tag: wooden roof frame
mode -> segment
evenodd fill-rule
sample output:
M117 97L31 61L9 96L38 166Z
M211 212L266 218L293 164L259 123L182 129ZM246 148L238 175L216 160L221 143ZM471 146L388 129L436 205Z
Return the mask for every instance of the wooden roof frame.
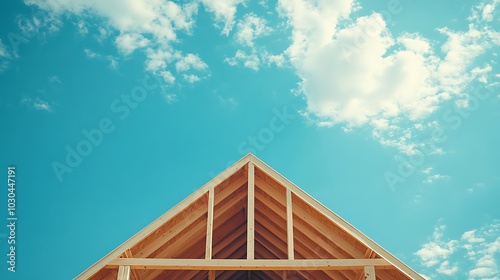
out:
M189 279L235 279L252 279L250 272L256 270L255 279L287 279L286 272L281 275L277 271L298 271L297 277L288 279L314 279L323 277L314 275L315 271L320 271L330 279L424 279L423 277L354 227L252 154L248 154L242 158L140 231L80 274L74 279L107 279L130 280L162 279L162 271L176 271L175 279L187 279L188 275L181 272L191 271ZM203 256L194 258L177 258L146 257L164 241L160 242L143 257L134 256L131 249L147 238L160 239L157 235L161 227L187 208L196 204L205 207L198 220L199 225L193 223L169 230L177 233L176 238L184 238L182 232L193 233L203 231L205 236L196 242L204 247ZM236 186L225 201L229 201L239 185L243 192L239 203L246 203L245 208L246 223L233 232L240 235L239 239L218 241L225 246L233 242L228 252L241 252L232 258L211 258L214 253L213 235L218 228L214 227L214 210L214 203L215 189L231 177L239 179L232 185ZM320 254L308 251L306 232L310 234L321 231L328 231L329 227L324 225L336 226L338 236L346 236L351 241L325 239L326 234L315 236L318 251L325 251L327 255L342 254L341 244L352 247L354 243L365 252L350 253L347 258L321 258L303 257L296 260L295 256L304 255L316 256ZM272 231L272 221L280 217L264 217L276 215L267 207L276 209L283 212L282 219L286 225L282 225L286 233L274 230L272 235L266 233ZM278 192L271 185L279 186L279 193L284 193L281 199L282 205L272 206L273 196L278 196ZM274 238L274 234L282 236L272 241L265 240L264 232L268 238ZM155 272L144 277L143 270L154 270ZM197 230L187 231L187 227L197 227ZM278 243L281 243L281 250L276 249ZM318 220L311 218L319 213ZM260 256L255 256L258 247ZM227 213L232 214L227 206ZM255 176L257 170L259 177ZM305 208L300 209L299 204ZM256 221L257 215L260 220ZM298 252L299 246L302 251Z

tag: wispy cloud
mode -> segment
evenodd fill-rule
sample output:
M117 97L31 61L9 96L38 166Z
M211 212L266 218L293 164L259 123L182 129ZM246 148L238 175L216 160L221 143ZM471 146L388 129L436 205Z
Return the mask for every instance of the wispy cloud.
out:
M438 174L434 174L429 176L424 180L424 183L429 184L431 184L437 181L448 181L450 178L450 176L446 175Z
M415 253L424 269L424 272L432 278L441 276L438 275L454 276L460 279L499 279L500 275L498 254L500 253L500 221L496 220L489 224L476 229L464 232L459 238L453 239L445 237L446 226L442 225L436 226L433 233L428 242L422 245L422 248Z
M187 82L192 83L200 81L201 79L197 76L193 74L184 74L183 77Z
M223 24L222 30L222 34L227 35L229 34L233 27L235 22L235 17L237 6L246 2L246 0L227 0L223 1L217 0L201 0L207 10L214 13L216 22L218 24Z
M156 0L125 1L118 3L107 1L94 1L90 0L74 1L57 1L25 0L26 3L38 7L52 17L59 18L69 15L76 16L80 30L84 33L93 31L87 27L88 19L95 19L96 16L103 20L105 27L99 27L94 37L101 42L107 38L111 38L121 54L127 56L138 50L142 50L146 56L146 70L166 78L167 84L177 80L166 73L173 75L172 62L189 57L190 54L184 55L177 47L179 33L191 34L198 10L199 3L195 1L184 4L178 4L171 1L162 1L161 4ZM215 21L224 23L224 33L229 32L234 24L234 19L236 8L242 1L235 0L225 1L213 1L206 0L201 1L209 11L215 14ZM95 51L86 50L88 57L93 58L101 57L108 60L111 68L116 68L118 64L118 58L111 56L100 56ZM203 75L196 73L183 73L178 76L183 77L187 74L188 79L180 79L190 82L194 81L194 76L199 78Z
M116 36L115 42L120 52L126 55L130 54L135 50L139 48L143 48L148 46L151 42L146 38L140 34L134 33L130 34L120 34L117 38Z
M285 66L286 59L283 53L277 54L270 54L264 45L256 45L254 41L259 38L270 35L274 30L269 26L269 22L264 18L260 17L253 13L247 13L238 21L237 30L234 36L234 39L241 49L237 50L233 57L227 57L223 60L230 65L233 66L243 65L243 67L258 71L261 65L281 67Z
M170 104L171 104L177 101L177 96L176 94L168 93L164 93L163 91L162 95L167 103Z
M38 97L34 99L29 97L25 97L21 100L21 104L23 104L29 107L29 108L33 108L37 110L51 112L53 111L53 107L46 101L43 100L39 98Z
M258 72L260 64L260 60L256 54L248 54L243 51L240 50L239 49L233 57L228 57L224 59L225 60L223 61L232 66L237 66L240 62L243 66L243 67L251 69Z
M109 67L113 69L117 69L118 67L118 59L115 57L111 55L102 55L95 52L91 50L86 48L85 50L84 48L84 52L87 57L91 59L103 59L108 61L109 63Z
M421 249L414 254L420 258L422 264L427 267L432 267L438 264L440 264L447 260L449 256L455 252L459 245L458 241L454 240L444 240L443 236L446 226L440 225L435 227L431 240L423 245Z
M208 65L200 59L198 55L192 54L187 54L187 55L181 58L177 61L175 65L178 72L184 72L189 70L192 68L198 70L203 70L208 68Z
M253 13L246 14L238 23L237 26L236 41L245 46L252 47L254 46L254 41L255 39L269 34L273 29L266 24L268 24L266 20L257 16Z
M486 185L483 183L477 183L467 189L467 192L472 193L473 193L478 190L485 188Z
M17 25L22 35L28 38L39 37L37 38L44 39L48 35L52 34L59 31L62 26L62 22L60 18L52 13L45 11L41 10L37 10L31 17L27 17L22 15L17 16L16 21L17 21ZM26 4L31 4L30 1L25 1ZM17 52L15 55L18 56Z
M62 82L58 76L54 75L55 76L50 76L48 79L50 83L57 84L63 83Z
M233 97L231 97L225 98L221 96L218 96L218 98L221 103L222 104L226 106L232 107L233 108L238 105L238 104L237 100Z

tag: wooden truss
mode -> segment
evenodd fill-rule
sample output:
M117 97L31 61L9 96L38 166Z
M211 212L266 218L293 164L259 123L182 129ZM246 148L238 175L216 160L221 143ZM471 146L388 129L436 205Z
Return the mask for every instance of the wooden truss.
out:
M421 276L344 220L251 154L248 154L89 268L74 279L158 280L163 279L256 279L271 280L286 279L290 280L313 279L389 279L423 279Z

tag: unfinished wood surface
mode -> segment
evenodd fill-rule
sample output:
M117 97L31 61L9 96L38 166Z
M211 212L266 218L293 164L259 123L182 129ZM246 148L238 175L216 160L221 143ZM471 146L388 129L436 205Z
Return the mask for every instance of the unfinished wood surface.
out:
M254 166L252 162L248 162L248 205L247 210L248 214L247 223L247 260L254 260L254 232L255 214L254 216L255 208L255 201L254 170Z
M404 273L414 279L424 280L424 278L419 274L395 257L388 252L387 251L336 214L306 193L301 189L288 180L273 169L254 156L252 158L252 162L267 174L285 187L291 189L294 193L298 195L311 205L312 205L322 213L326 217L346 231L352 236L354 236L371 248L376 249L377 253L382 257L398 267Z
M118 271L118 275L117 280L130 280L130 270L131 270L130 266L119 266Z
M376 280L375 270L374 266L365 266L364 269L364 279L367 280Z
M390 263L382 259L336 259L328 260L320 259L298 260L235 260L237 259L230 260L226 259L222 260L210 259L211 260L201 259L160 259L138 258L119 258L110 262L106 267L109 268L115 268L121 266L128 266L133 269L152 269L175 270L296 270L347 270L357 269L361 267L369 266L385 268L391 268Z
M335 280L357 280L377 274L376 280L424 279L345 221L254 156L249 154L209 182L81 274L76 279L108 280L126 277L133 280L187 279L201 280L212 279L222 280L247 279L279 280L284 278L296 280L308 279Z
M212 237L213 229L214 201L214 190L215 189L211 188L208 193L209 194L208 203L207 227L206 232L206 239L205 254L205 258L207 259L211 259L212 257Z
M293 223L292 202L292 194L290 189L287 189L286 194L286 198L287 220L287 231L288 253L288 259L293 261L294 257L294 250Z
M135 270L131 270L131 275L133 280L142 280L140 276L139 277L139 273ZM125 257L128 258L132 258L133 256L132 252L130 251L132 250L126 250L125 253Z

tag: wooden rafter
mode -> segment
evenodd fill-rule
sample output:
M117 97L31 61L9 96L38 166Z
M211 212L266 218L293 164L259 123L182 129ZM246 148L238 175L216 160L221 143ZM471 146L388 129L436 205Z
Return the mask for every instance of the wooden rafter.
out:
M273 280L292 279L351 279L386 280L423 278L356 229L257 158L248 154L123 244L81 274L76 279L112 280L211 279L269 279Z

